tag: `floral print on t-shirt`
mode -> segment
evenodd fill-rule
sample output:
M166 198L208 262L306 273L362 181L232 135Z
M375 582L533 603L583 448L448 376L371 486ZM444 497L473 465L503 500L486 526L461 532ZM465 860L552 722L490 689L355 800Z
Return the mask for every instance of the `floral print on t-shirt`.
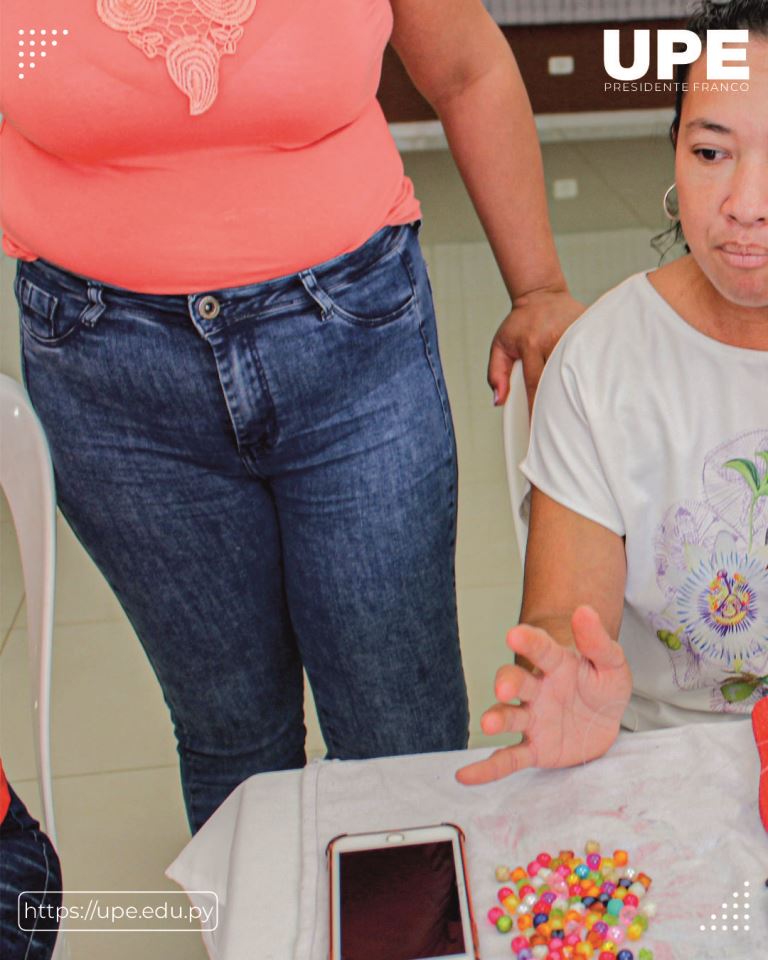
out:
M704 457L701 499L681 501L668 509L654 536L656 578L666 604L649 618L656 635L669 651L676 685L681 689L711 689L711 709L726 712L749 712L756 701L768 693L768 431L755 431L725 442Z

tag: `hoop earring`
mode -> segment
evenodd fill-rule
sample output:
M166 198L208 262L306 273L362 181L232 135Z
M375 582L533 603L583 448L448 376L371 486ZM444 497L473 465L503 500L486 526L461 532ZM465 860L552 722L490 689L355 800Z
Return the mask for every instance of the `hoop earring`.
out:
M664 195L662 203L664 213L667 219L672 222L678 221L679 215L672 212L669 207L669 198L672 191L676 189L676 183L673 183L667 190Z

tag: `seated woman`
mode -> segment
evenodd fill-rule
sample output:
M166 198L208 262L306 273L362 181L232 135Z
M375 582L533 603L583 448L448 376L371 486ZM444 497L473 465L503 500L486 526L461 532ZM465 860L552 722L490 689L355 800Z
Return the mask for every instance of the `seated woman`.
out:
M496 779L528 766L563 767L599 757L612 745L622 724L639 730L703 720L744 718L768 691L768 108L768 0L735 0L728 4L706 3L690 24L706 44L707 29L748 29L749 89L728 89L708 80L704 55L685 72L673 128L679 220L690 254L650 273L633 276L600 299L564 336L547 365L536 396L529 453L522 469L533 485L521 624L508 633L508 646L534 666L502 666L495 681L496 702L482 718L484 733L523 732L524 740L458 772L457 779L470 785Z

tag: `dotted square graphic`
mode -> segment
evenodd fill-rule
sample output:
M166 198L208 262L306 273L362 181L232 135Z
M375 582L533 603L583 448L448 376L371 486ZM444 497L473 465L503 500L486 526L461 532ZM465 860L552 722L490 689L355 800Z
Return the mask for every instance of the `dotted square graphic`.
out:
M69 35L70 31L66 28L19 28L17 32L18 36L18 79L24 80L27 75L26 71L36 69L37 65L58 45L61 40Z

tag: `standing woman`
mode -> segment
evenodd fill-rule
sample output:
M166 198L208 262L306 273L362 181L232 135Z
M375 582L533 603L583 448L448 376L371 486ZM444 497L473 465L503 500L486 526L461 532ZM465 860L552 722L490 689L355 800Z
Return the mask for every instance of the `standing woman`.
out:
M513 304L492 348L488 379L502 403L512 361L521 355L531 386L559 333L581 310L567 292L549 230L540 155L529 103L509 46L478 0L77 0L56 24L43 0L3 0L1 153L3 249L19 259L15 290L20 308L24 378L51 444L61 509L119 597L159 678L176 729L187 814L195 831L238 783L255 773L304 764L303 665L311 681L329 757L348 758L461 748L467 741L467 704L458 643L454 580L457 460L428 281L417 240L418 205L376 99L383 50L390 36L420 90L436 108L497 258Z

